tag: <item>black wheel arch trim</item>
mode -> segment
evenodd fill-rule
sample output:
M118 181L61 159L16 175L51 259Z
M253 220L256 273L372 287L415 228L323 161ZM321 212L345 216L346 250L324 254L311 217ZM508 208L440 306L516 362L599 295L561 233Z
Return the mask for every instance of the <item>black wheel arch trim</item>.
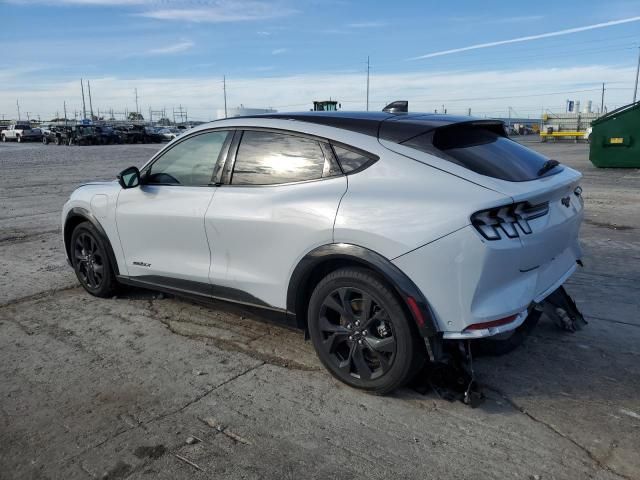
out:
M423 337L431 337L437 334L439 330L432 310L426 298L410 278L388 259L369 249L356 245L344 243L335 243L317 247L302 258L292 273L287 290L287 311L296 316L297 323L300 328L306 328L306 297L307 283L316 269L327 262L343 260L353 262L369 268L383 277L398 293L407 309L413 318L420 333Z
M90 222L98 232L104 244L110 265L115 275L120 275L117 261L109 238L106 232L98 220L91 212L84 208L80 207L73 207L68 213L65 219L63 230L63 238L65 246L65 251L68 263L72 266L70 251L70 242L73 229L69 229L67 225L71 225L70 221L75 218Z

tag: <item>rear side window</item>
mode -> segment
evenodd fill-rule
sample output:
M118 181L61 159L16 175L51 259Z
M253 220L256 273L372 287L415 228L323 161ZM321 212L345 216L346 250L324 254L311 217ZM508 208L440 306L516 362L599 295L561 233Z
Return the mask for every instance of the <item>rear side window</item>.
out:
M438 154L444 158L482 175L509 181L527 181L562 172L562 167L558 166L538 175L548 158L510 139L493 129L480 126L468 125L456 125L440 128L433 132L417 136L402 144L428 153Z
M283 133L263 131L245 131L239 145L233 172L231 183L235 185L269 185L321 179L325 170L325 156L319 142L309 138L295 136Z
M333 148L344 173L347 174L366 167L368 165L375 159L362 153L337 146L334 145Z

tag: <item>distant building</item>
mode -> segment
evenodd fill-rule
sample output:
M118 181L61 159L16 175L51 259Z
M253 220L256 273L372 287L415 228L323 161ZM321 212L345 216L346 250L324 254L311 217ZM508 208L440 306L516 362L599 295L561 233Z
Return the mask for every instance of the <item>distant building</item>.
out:
M277 110L268 108L250 108L240 105L240 107L228 108L226 118L238 117L243 116L264 114L277 113ZM221 119L225 118L225 113L224 109L217 109L217 118Z

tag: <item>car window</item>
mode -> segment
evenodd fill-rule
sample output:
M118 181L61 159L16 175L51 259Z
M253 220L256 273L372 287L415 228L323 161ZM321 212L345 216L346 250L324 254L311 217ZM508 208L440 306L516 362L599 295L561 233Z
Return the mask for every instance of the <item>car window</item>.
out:
M235 185L267 185L321 179L325 168L325 157L319 142L315 140L282 133L262 131L244 131L237 154L231 183Z
M194 136L179 143L165 153L150 166L144 173L145 183L150 184L163 184L187 186L205 186L211 184L215 168L229 132L223 131L215 131Z
M344 173L349 173L359 169L371 162L372 158L364 154L334 145L333 148Z

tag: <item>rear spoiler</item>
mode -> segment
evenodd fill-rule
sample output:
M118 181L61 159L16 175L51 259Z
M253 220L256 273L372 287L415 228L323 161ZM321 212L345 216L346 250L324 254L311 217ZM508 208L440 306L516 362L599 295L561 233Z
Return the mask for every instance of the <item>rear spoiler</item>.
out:
M404 100L398 100L391 103L384 107L382 111L388 113L408 113L408 101Z

